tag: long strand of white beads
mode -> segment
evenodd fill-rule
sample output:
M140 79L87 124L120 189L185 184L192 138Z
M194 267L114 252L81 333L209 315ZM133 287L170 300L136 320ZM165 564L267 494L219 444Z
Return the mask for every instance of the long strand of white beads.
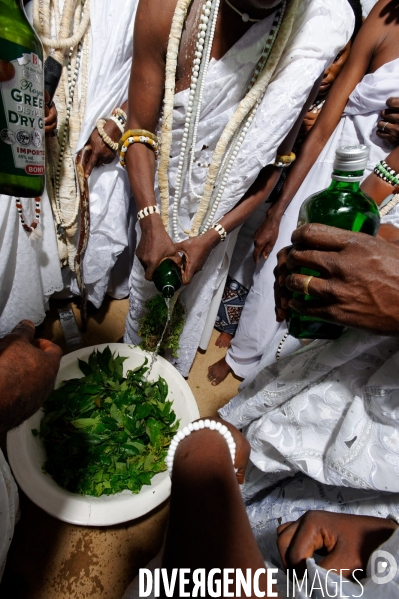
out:
M260 74L252 88L240 102L234 114L226 126L213 153L211 164L208 171L200 204L192 221L190 237L196 237L206 217L217 183L221 165L234 136L251 111L255 108L258 101L262 98L275 71L290 37L298 9L299 0L288 0L287 8L266 66Z
M237 156L240 148L251 125L257 110L261 103L266 89L251 111L236 132L231 142L229 150L226 153L219 172L218 181L213 193L209 204L208 213L205 217L203 223L200 228L200 233L204 233L212 227L215 215L229 178L230 172ZM283 2L276 14L272 27L267 40L248 87L248 92L253 86L266 65L281 25L285 9L285 2Z
M63 38L61 37L53 39L42 35L41 38L43 45L59 50L64 50L74 46L81 41L88 27L90 19L90 2L87 0L85 4L82 16L77 30L74 35L68 38ZM67 16L71 21L74 9L74 2L69 2L63 10L67 9Z
M172 230L175 239L179 239L178 225L187 234L179 221L178 214L179 202L187 168L187 148L194 148L196 142L199 117L202 104L203 88L208 68L216 25L220 0L214 0L213 4L211 0L207 0L203 5L201 19L198 32L190 85L190 93L188 101L186 117L183 133L175 186L176 185L173 201L173 210L172 214L173 226Z
M172 476L173 464L176 450L180 441L187 437L193 432L201 430L205 428L216 431L222 435L227 442L232 460L233 466L235 462L236 446L235 442L231 433L225 425L219 422L208 419L207 419L194 422L185 427L174 436L171 442L166 459L166 463L170 476Z
M192 171L195 158L195 152L197 137L200 116L200 112L202 107L203 95L203 90L208 69L213 42L217 17L219 9L220 0L215 3L214 10L216 17L212 23L212 28L210 38L204 62L203 74L200 87L198 101L198 105L196 110L194 126L194 133L191 147L189 171L188 177L190 190L194 197L200 199L201 196L196 193L193 187L192 178ZM205 14L202 18L207 19L206 11ZM205 5L208 6L208 1Z
M227 124L214 152L199 206L193 219L190 232L181 229L192 237L197 236L209 214L210 201L215 199L215 189L220 179L219 175L221 166L225 169L229 163L226 155L233 139L243 141L242 132L247 124L252 122L254 112L259 105L289 38L300 0L285 0L281 10L280 26L284 15L283 26L276 31L272 28L276 43L269 53L266 48L254 72L249 91L240 103L235 113ZM158 176L161 204L161 215L165 229L169 232L169 187L168 170L172 140L173 113L174 97L178 51L189 0L178 0L173 19L166 60L166 75L161 147L158 169ZM178 233L180 196L184 178L182 174L189 147L191 152L193 146L188 143L189 131L185 129L182 143L185 156L181 162L179 155L180 175L175 186L176 191L172 206L172 231ZM195 94L189 117L189 123L196 122L198 102ZM194 58L202 59L205 43L195 49L202 54ZM208 39L206 31L200 30L202 41ZM197 92L197 81L192 81L190 88ZM179 185L180 192L176 193Z
M165 88L163 104L163 113L160 140L160 153L158 163L158 179L160 196L161 212L161 218L165 229L169 234L169 216L170 200L168 170L172 145L173 115L176 80L177 62L184 23L191 0L177 0L177 2L172 21L166 57L165 74Z
M62 236L65 234L65 230L71 226L76 220L78 212L79 194L77 196L75 208L69 221L64 222L62 214L62 209L60 199L60 182L62 165L68 142L68 137L69 125L76 84L78 78L80 66L80 59L83 45L79 42L74 71L72 76L72 63L73 48L70 49L67 66L68 80L68 87L69 91L66 110L66 118L64 123L60 147L55 176L55 206L57 232Z

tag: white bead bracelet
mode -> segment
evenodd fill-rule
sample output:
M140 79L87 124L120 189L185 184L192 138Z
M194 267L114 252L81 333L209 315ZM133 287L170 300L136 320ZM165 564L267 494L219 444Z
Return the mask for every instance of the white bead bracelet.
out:
M152 214L160 214L160 210L157 205L153 205L155 206L150 206L146 207L138 212L137 215L137 220L139 221L143 219L143 218Z
M229 448L232 460L234 466L235 459L236 445L231 433L225 425L213 420L206 419L204 420L199 420L189 424L177 433L171 441L166 459L166 463L170 476L172 475L172 470L175 453L179 443L183 439L188 436L193 432L206 428L219 432L225 439Z

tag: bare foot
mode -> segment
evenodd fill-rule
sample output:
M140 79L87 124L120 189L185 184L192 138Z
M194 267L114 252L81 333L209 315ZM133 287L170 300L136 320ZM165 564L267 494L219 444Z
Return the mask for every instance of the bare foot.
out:
M213 386L216 386L222 382L232 370L225 360L225 358L221 359L212 365L208 368L208 375L207 377Z
M215 345L221 348L229 348L231 344L232 337L233 336L228 333L224 332L222 332L218 337L215 343Z

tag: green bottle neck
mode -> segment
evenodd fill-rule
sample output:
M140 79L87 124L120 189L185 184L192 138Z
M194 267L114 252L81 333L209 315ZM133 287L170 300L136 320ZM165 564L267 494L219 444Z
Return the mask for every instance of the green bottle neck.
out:
M360 187L360 183L363 177L364 170L355 171L349 172L347 171L333 170L332 178L332 182L328 188L329 191L336 190L359 191Z

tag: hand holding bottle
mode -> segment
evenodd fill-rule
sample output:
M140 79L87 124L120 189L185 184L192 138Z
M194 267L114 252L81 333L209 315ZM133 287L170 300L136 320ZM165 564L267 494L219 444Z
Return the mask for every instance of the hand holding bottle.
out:
M336 324L357 328L377 334L393 336L399 335L399 247L380 238L314 223L305 225L295 230L292 237L293 247L282 250L278 255L278 264L275 270L276 282L275 289L277 317L281 321L285 316L288 305L303 315L325 320ZM287 274L302 267L313 269L321 273L320 277L313 277L309 284L309 293L319 299L315 301L300 298L290 299L287 291L303 293L304 274Z
M47 91L45 93L45 118L44 122L45 126L45 135L47 136L52 134L56 130L57 126L58 115L54 101L48 106L48 101L49 95Z
M11 80L14 76L15 74L15 70L13 66L10 62L0 59L0 83L3 82Z
M181 266L182 261L172 240L165 230L160 217L156 214L144 218L140 221L141 233L141 237L136 249L136 255L145 270L145 279L151 281L153 274L161 262L167 258L171 259L179 266Z

